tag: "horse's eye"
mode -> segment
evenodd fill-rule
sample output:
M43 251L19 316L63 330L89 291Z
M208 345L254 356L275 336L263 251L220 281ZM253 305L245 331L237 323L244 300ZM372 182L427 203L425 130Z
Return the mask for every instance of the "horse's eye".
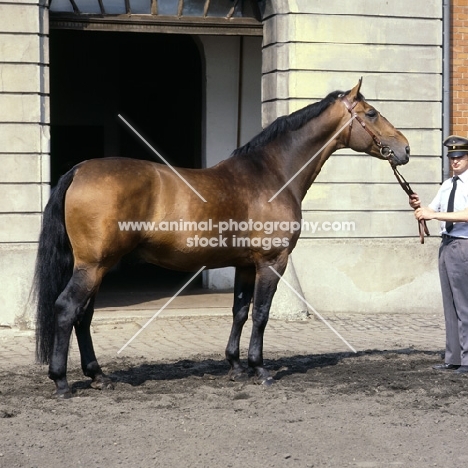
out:
M377 111L374 109L370 109L370 110L366 112L366 116L370 118L373 118L377 116Z

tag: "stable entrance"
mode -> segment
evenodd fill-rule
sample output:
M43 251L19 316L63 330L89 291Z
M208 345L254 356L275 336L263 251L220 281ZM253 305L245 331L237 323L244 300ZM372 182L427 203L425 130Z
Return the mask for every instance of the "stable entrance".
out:
M187 35L90 32L69 30L52 30L50 36L52 164L52 184L56 183L58 177L78 162L89 158L119 156L143 159L152 159L156 158L118 118L119 113L129 120L174 166L201 167L202 87L202 74L200 53L193 39Z
M63 173L79 162L87 159L115 156L154 160L155 156L127 126L117 117L120 113L174 166L201 168L202 98L202 74L200 53L193 39L186 35L149 34L63 30L52 30L50 37L51 95L51 169L53 186ZM108 278L123 284L143 285L146 277L153 285L182 280L185 274L163 271L155 266L139 264L137 259L129 257Z
M249 139L261 129L260 81L261 77L261 37L195 35L174 33L91 30L75 27L66 29L56 25L50 32L51 156L52 186L56 183L60 175L80 161L92 158L119 156L154 160L155 156L119 118L120 113L174 166L197 168L209 166L227 157L235 147ZM118 268L106 277L103 286L133 289L148 286L172 290L187 279L190 275L161 269L152 265L142 264L130 256L122 261ZM193 285L200 288L202 281L200 277ZM245 46L244 39L250 42Z

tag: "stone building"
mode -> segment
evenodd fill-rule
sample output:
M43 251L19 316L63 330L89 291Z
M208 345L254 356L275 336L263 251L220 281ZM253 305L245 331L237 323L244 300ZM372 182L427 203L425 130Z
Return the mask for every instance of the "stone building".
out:
M464 50L461 41L467 9L461 0L393 0L318 1L300 0L51 0L0 0L0 279L3 300L0 309L0 325L31 323L32 315L28 302L42 211L48 199L50 187L64 171L80 160L115 155L149 158L148 152L118 120L119 113L128 117L175 166L208 167L225 158L274 119L322 98L330 91L351 89L362 75L364 94L411 141L412 159L401 171L424 200L430 200L448 169L441 158L443 137L453 132L466 133ZM437 223L428 223L433 236L420 246L416 224L406 198L386 163L351 151L340 151L329 160L302 205L304 218L319 227L315 232L304 232L291 260L288 275L298 280L297 286L318 310L372 313L407 312L421 308L437 313L441 306L437 274ZM203 282L212 288L229 285L230 270L207 273ZM277 301L274 314L281 316L303 305Z

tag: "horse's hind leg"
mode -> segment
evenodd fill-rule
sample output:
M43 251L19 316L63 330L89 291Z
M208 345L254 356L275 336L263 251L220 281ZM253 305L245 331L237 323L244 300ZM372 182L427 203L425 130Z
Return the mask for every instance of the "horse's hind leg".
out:
M108 377L104 375L97 361L94 350L90 328L94 312L94 306L95 294L90 300L82 318L77 321L74 326L80 352L82 369L85 376L92 378L91 387L99 389L109 389L113 388L112 382Z
M242 366L240 362L240 340L243 327L248 317L249 310L252 299L255 283L255 267L240 268L236 268L234 292L233 317L233 322L231 332L226 350L226 357L231 366L229 377L232 380L238 380L246 376L246 371Z
M60 295L55 304L55 314L56 320L54 340L49 363L49 377L55 382L56 388L55 396L64 398L71 397L71 392L66 377L68 353L71 333L75 323L84 317L86 309L96 290L100 282L101 276L98 277L96 269L75 268L73 275L63 292Z

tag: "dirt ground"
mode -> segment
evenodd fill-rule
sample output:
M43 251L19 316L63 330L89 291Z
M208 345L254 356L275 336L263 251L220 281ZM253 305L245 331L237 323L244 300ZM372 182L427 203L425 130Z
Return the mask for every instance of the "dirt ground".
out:
M265 388L250 382L237 383L226 380L228 368L222 356L198 356L193 360L148 362L132 358L122 358L102 363L115 383L115 389L103 392L92 389L77 367L70 369L69 376L74 388L74 398L63 401L50 399L54 384L47 379L45 367L31 365L0 373L0 467L48 467L71 466L102 467L274 467L465 467L468 462L467 440L468 424L466 405L468 390L468 376L433 372L431 365L441 362L439 354L407 351L397 352L368 351L353 355L349 354L270 356L266 363L277 381L273 387Z

